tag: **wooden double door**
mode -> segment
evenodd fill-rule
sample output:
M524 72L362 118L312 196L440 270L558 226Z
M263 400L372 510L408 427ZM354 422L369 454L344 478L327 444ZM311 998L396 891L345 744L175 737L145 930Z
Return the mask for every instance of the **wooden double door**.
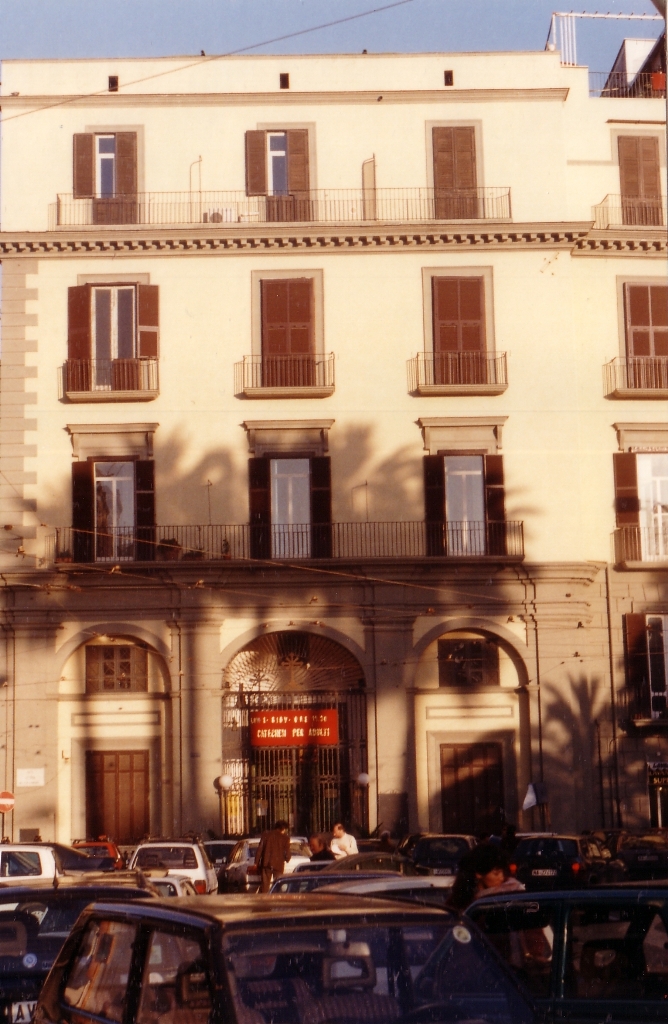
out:
M138 841L150 832L149 799L149 750L128 751L86 751L86 833L88 837L109 836L119 843L130 843Z
M442 825L444 832L469 834L492 833L498 834L504 820L504 793L501 743L484 742L464 745L452 744L442 744L440 748L441 772Z

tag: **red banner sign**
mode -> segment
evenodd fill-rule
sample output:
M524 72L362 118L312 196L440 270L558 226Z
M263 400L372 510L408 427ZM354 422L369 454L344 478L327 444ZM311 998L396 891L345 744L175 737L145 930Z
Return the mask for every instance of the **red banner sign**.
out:
M304 709L302 710L284 710L251 712L250 717L251 745L258 747L267 747L336 745L339 741L338 720L338 711L334 709L318 710Z

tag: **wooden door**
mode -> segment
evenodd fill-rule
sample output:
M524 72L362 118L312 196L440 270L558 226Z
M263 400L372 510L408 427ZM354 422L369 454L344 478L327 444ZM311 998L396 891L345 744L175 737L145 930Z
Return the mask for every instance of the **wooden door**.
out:
M106 834L121 844L138 841L150 832L149 809L149 758L147 750L132 751L86 751L86 836L93 838Z
M503 822L503 790L502 749L500 743L487 742L467 745L442 744L440 748L441 756L441 772L443 831L468 834L498 833Z
M620 172L620 185L623 223L633 225L662 225L663 217L660 180L660 162L658 138L651 136L620 136L618 140L618 148Z
M437 219L477 219L480 215L477 187L475 139L475 128L467 126L459 127L436 127L432 128L435 214Z

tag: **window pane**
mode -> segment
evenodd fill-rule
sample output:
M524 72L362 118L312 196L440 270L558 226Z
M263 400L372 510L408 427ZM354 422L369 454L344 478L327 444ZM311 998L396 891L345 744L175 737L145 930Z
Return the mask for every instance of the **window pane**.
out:
M484 473L482 456L445 456L446 495L446 517L448 521L483 522L485 517L484 510Z
M271 507L272 529L272 557L308 557L310 553L310 459L273 459L271 463Z
M484 907L472 912L473 919L484 932L487 938L536 998L549 998L554 944L555 906L533 900L529 903L506 904L502 907Z
M39 876L41 873L41 864L39 854L35 852L7 852L2 854L0 873L1 877Z
M636 456L638 492L640 503L640 518L643 560L657 560L668 556L668 454L655 454L640 454Z
M117 358L122 359L129 359L134 357L134 339L135 335L134 324L134 302L135 292L133 288L117 289Z
M629 312L629 317L630 321L633 326L649 326L650 322L649 307L649 290L647 286L629 286L628 290Z
M668 326L668 286L652 286L650 289L652 323L654 327L661 326Z
M112 336L111 327L111 314L112 294L110 289L95 288L94 293L95 339L95 356L97 360L107 361L111 360L111 340ZM109 372L108 368L98 367L98 384L110 382L100 379L100 373Z
M288 191L287 166L287 133L276 133L268 135L269 147L269 171L270 175L269 190L273 195L285 195Z
M212 1006L211 988L206 964L200 944L195 937L155 931L151 936L144 971L137 1024L154 1024L162 1019L170 1024L207 1024Z
M115 921L92 921L88 927L63 994L64 1001L71 1006L119 1024L122 1020L132 954L132 946L135 936L135 926Z

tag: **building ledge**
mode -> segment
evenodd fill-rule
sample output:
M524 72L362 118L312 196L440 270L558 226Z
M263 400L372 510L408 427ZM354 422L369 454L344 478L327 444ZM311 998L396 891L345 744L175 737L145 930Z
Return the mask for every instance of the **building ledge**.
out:
M505 392L508 387L508 383L498 383L494 384L452 384L448 385L436 384L431 385L425 384L418 385L412 393L417 396L459 396L470 395L474 396L499 395Z
M239 393L250 399L317 399L329 397L334 394L335 388L330 386L255 387L246 387Z
M657 399L664 400L668 399L668 388L617 388L605 396L609 399L630 400L653 400Z
M123 402L144 402L153 400L159 396L159 390L150 390L107 391L103 390L79 391L65 391L65 397L69 402L78 403Z

